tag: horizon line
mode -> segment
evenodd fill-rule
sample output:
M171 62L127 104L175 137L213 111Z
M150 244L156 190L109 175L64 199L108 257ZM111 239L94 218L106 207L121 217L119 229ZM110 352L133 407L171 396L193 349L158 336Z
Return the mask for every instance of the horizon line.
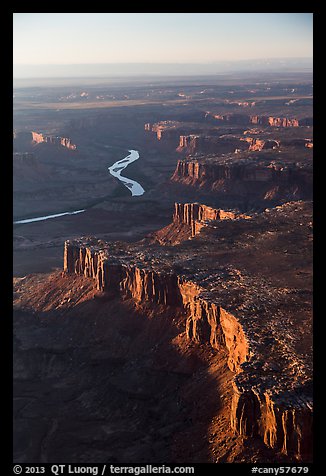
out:
M221 63L245 62L252 61L274 61L297 60L313 60L313 56L292 56L280 57L260 57L241 59L224 59L211 61L193 62L178 62L166 61L162 62L154 61L136 61L114 62L75 63L17 63L13 62L13 66L66 66L89 65L124 65L128 64L157 65L167 65L165 64L174 65L211 65Z

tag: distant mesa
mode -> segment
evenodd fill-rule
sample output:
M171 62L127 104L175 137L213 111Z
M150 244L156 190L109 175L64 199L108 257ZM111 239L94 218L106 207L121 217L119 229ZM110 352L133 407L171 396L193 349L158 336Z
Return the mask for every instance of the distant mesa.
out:
M278 117L263 115L256 115L234 114L213 114L208 111L205 118L221 122L225 122L235 124L252 124L282 128L292 127L311 126L313 125L313 118L306 118L300 119L284 117Z
M32 138L33 142L38 143L47 143L51 144L64 146L66 148L70 150L76 150L77 146L76 145L72 143L70 138L55 136L46 135L32 131Z
M149 136L170 147L175 148L176 152L192 154L197 152L206 153L218 152L222 154L245 150L252 151L259 151L269 149L277 149L281 147L300 147L313 148L312 139L271 140L267 137L270 132L271 128L284 129L312 126L312 118L295 119L295 118L239 114L214 114L205 112L205 123L184 122L169 120L165 120L154 123L145 123L144 130ZM261 135L257 138L249 137L248 135ZM255 128L244 129L252 124Z

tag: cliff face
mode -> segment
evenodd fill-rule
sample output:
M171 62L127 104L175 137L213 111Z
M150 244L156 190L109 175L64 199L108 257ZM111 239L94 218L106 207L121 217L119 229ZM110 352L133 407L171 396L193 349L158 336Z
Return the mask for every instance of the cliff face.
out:
M193 184L197 181L214 182L220 180L231 180L254 181L272 181L283 176L286 181L286 175L291 173L287 170L284 174L284 171L276 169L276 167L258 166L249 166L246 164L226 164L215 162L217 163L202 163L197 160L194 159L190 160L179 160L175 171L172 180L179 181L183 180Z
M267 139L261 139L254 137L233 137L230 135L226 135L218 137L214 136L198 135L191 134L193 135L181 135L179 139L179 145L176 150L177 152L181 152L189 154L194 154L198 152L203 153L211 153L218 152L219 154L233 152L236 150L241 150L255 151L279 149L281 145L286 147L313 148L313 141L309 139L292 139L283 141Z
M249 144L249 151L260 151L264 149L276 149L280 147L280 142L275 140L263 140L256 138L247 137L243 139L241 139Z
M301 126L312 125L312 121L311 118L307 118L300 120L294 118L278 117L269 116L261 115L231 114L223 114L225 115L207 113L205 116L221 122L226 122L234 124L252 124L265 126L278 127L297 127Z
M248 359L248 355L249 347L247 339L240 325L235 317L228 313L220 306L201 297L201 289L193 283L189 282L180 282L180 289L184 306L188 313L188 317L186 323L186 334L189 339L197 343L202 343L207 342L215 349L219 349L220 346L225 346L228 351L228 365L231 371L236 372L241 372L241 364Z
M43 134L35 132L32 131L32 140L36 143L40 143L44 142L44 138Z
M260 139L256 137L237 137L230 135L226 135L218 137L212 136L189 134L191 135L180 136L179 140L179 144L176 151L188 154L194 154L198 152L203 153L213 153L215 152L221 154L238 151L247 150L251 152L255 151L280 149L281 145L285 147L300 147L312 148L313 144L311 139L292 139L283 141L268 139Z
M144 263L136 262L124 254L119 257L111 256L109 251L96 244L89 244L79 241L71 242L66 240L64 252L64 271L83 275L95 279L98 288L115 297L119 295L126 298L131 298L141 305L149 306L160 305L175 307L182 311L186 317L185 330L188 339L200 344L205 343L217 350L223 346L228 352L228 366L234 374L233 397L230 419L233 430L241 436L253 436L262 438L265 444L295 458L311 458L312 410L311 401L300 394L300 398L294 389L290 397L277 390L278 382L273 381L276 391L267 388L268 373L259 371L255 357L259 352L260 343L242 318L229 310L215 298L213 293L195 281L164 268L154 268ZM192 216L216 216L218 211L210 208L176 206L175 217L189 222Z
M274 127L299 127L299 121L296 119L290 119L283 117L270 117L262 116L262 117L258 119L258 124L267 125Z
M209 296L205 299L206 295L200 287L194 283L181 281L179 284L183 305L188 312L188 317L186 323L186 334L189 339L199 343L208 342L214 349L218 349L221 345L226 347L228 351L228 365L231 371L238 373L241 372L241 364L249 359L249 344L246 336L241 326L235 317L220 306L209 300Z
M265 444L272 448L278 448L285 454L305 459L311 457L312 447L312 426L313 416L311 399L294 395L288 396L286 402L266 392L260 392L255 389L244 388L238 381L238 377L236 377L233 384L234 391L233 395L231 413L231 426L239 435L248 436L261 437Z
M176 121L162 121L153 124L147 123L145 124L144 129L145 131L154 133L156 139L160 141L164 136L164 139L176 139L179 137L179 133L177 129L181 124Z
M255 163L247 161L235 161L227 163L220 160L203 160L192 158L179 160L175 171L170 181L179 182L184 185L197 187L207 192L212 191L225 197L235 197L240 200L250 199L254 199L258 201L270 200L295 199L302 199L312 197L312 168L307 164L301 167L293 166L284 166L273 164Z
M215 209L206 205L197 203L175 203L175 208L173 218L173 223L181 223L190 226L192 235L193 237L198 234L202 227L205 226L205 222L213 220L220 220L240 218L251 218L248 216L243 215L230 211L225 211L221 209Z
M180 307L187 313L186 334L190 340L200 343L206 342L216 349L223 344L229 351L228 366L234 372L241 372L241 364L248 359L249 344L246 336L237 318L217 304L206 299L202 288L197 284L179 277L174 273L155 271L149 267L142 267L121 262L109 257L104 251L92 246L83 246L66 240L64 251L64 272L74 273L95 279L98 290L133 299L138 303Z
M181 298L178 292L177 281L177 277L174 273L166 274L155 273L149 268L145 268L126 265L112 258L110 259L105 252L92 247L79 246L66 241L64 253L64 271L83 275L95 279L98 290L107 291L115 294L117 293L123 296L133 298L136 302L143 303L148 301L159 305L172 305L177 306L181 305Z
M213 153L218 151L220 153L226 153L233 152L237 149L245 149L243 141L239 138L230 134L223 135L217 137L212 135L198 134L191 134L189 135L181 135L179 138L179 145L176 150L177 152L181 152L189 154L193 154L197 152L206 153Z
M204 204L194 203L175 203L172 222L165 227L151 234L147 238L150 243L159 243L162 245L175 245L183 242L198 235L203 228L207 228L214 225L215 221L230 219L232 220L240 218L247 219L252 217L233 211L226 211L222 209L215 209Z
M32 140L36 143L48 143L56 145L61 145L66 148L70 150L76 150L77 146L71 142L70 138L63 137L47 136L43 134L35 132L32 132Z
M175 151L180 152L187 151L187 153L193 153L197 150L198 150L199 146L198 141L199 143L199 135L195 135L194 134L190 135L181 135L179 138L179 145Z

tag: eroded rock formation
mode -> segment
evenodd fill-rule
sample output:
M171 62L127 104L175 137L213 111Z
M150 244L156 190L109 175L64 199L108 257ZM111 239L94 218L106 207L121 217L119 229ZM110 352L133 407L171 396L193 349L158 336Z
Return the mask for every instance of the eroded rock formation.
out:
M306 118L299 120L295 118L279 117L260 115L233 114L214 114L207 112L205 117L211 118L217 121L230 123L235 124L253 124L265 126L278 127L296 127L303 126L312 125L312 118Z
M203 204L195 203L175 203L175 208L173 216L173 223L180 223L188 225L191 229L191 233L192 237L196 236L204 226L206 226L209 221L230 219L243 218L250 218L249 216L231 211L227 211L220 209L216 209Z
M266 445L273 448L279 448L283 453L299 457L305 459L311 457L312 443L312 432L313 408L311 396L297 395L296 392L285 394L280 396L252 387L251 382L248 382L248 375L244 373L236 376L233 384L234 392L232 401L231 420L231 426L239 435L248 436L261 437Z
M189 135L181 135L179 138L179 145L176 150L177 152L181 152L189 154L202 153L219 153L219 154L245 150L250 151L275 150L281 147L296 147L300 148L304 147L309 148L313 148L313 143L311 139L290 139L281 141L277 140L253 137L238 137L232 134L217 136L212 136L201 134L191 134Z
M171 179L172 182L178 182L188 186L193 186L205 191L212 191L224 197L235 197L239 200L254 199L259 201L270 200L282 200L311 198L312 194L312 166L310 162L298 164L294 163L290 164L280 163L275 161L257 160L251 160L250 157L237 159L233 157L227 158L206 155L201 157L189 157L178 161L176 169Z
M247 137L245 138L241 138L241 141L242 140L249 143L249 151L260 151L264 149L276 149L280 147L280 141L272 140L264 140L256 138Z
M94 278L99 289L114 297L131 298L140 306L167 306L178 308L185 317L185 332L188 339L200 344L208 344L215 351L222 347L228 351L228 366L234 374L232 406L230 416L231 426L236 433L245 437L259 437L268 447L273 448L292 458L308 460L311 456L312 414L310 361L303 354L300 358L293 346L301 345L297 334L291 334L293 326L284 325L284 319L291 320L292 310L295 316L306 307L296 290L278 288L259 277L259 286L252 275L247 275L231 265L215 267L210 263L207 270L199 272L197 267L189 268L189 258L187 253L181 272L173 269L164 252L159 255L157 250L152 254L147 248L131 251L127 245L111 245L91 238L65 242L64 271ZM268 241L277 231L271 231L269 223L273 223L273 230L280 230L279 226L289 226L287 222L293 210L300 213L300 220L304 226L304 219L309 216L300 205L287 204L251 220L226 220L220 225L229 224L231 236L236 236L234 227L239 226L239 233L248 228L260 230L255 240L264 235ZM175 219L190 222L196 215L216 218L221 211L195 204L176 205ZM213 241L217 244L223 230L220 226ZM253 234L248 234L249 243L253 242ZM277 311L278 319L272 316ZM181 259L174 253L174 259ZM288 306L291 300L290 315Z
M136 263L130 263L128 257L122 255L118 259L110 254L106 249L102 249L95 244L86 245L78 241L66 241L64 252L64 271L83 275L95 279L98 290L133 299L138 303L148 303L158 305L182 307L188 315L186 323L186 334L188 338L198 343L208 342L215 350L221 345L225 345L229 352L228 366L234 372L240 372L242 363L249 359L249 341L242 327L237 318L213 301L205 289L197 283L187 279L165 269L159 270L140 262Z
M45 134L34 132L32 130L32 140L36 143L48 143L56 145L61 145L66 148L70 150L76 150L77 146L76 145L72 143L70 138L53 136L43 135Z
M175 138L179 136L178 129L183 124L177 121L167 120L165 121L161 121L153 124L147 123L145 124L144 129L145 131L149 132L153 132L155 135L157 140L161 140L163 138L163 134L164 134L164 138Z
M245 149L243 141L238 137L232 134L225 134L218 136L202 134L192 134L188 135L181 135L179 138L179 145L176 150L177 152L181 152L189 154L193 154L198 152L203 153L213 153L218 151L220 154L225 153L233 152L238 148Z

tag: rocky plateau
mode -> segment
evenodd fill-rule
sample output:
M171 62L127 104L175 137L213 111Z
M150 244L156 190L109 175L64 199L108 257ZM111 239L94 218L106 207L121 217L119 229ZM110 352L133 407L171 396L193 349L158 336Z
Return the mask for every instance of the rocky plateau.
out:
M14 360L14 463L110 463L114 464L269 463L302 465L313 461L313 353L312 326L313 158L312 81L308 74L298 73L280 78L267 74L260 79L238 78L179 80L111 84L84 84L82 90L70 85L38 89L42 109L33 100L34 90L18 88L14 106L13 162L14 182ZM110 165L125 160L132 149L140 155L122 173L142 186L146 193L135 197L109 170Z

